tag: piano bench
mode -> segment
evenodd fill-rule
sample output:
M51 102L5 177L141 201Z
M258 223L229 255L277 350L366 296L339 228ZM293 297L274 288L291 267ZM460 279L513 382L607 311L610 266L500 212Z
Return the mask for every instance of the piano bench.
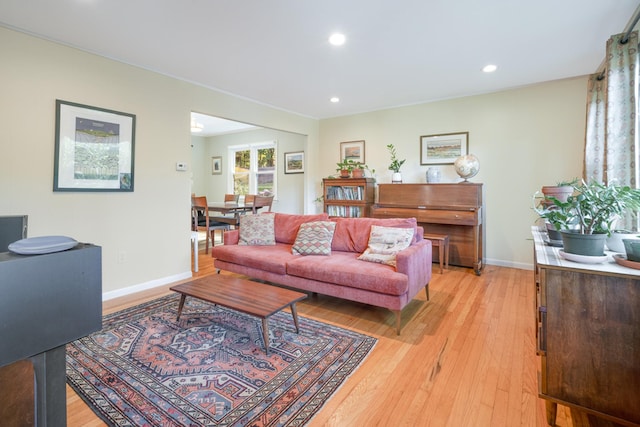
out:
M438 247L439 253L440 274L443 274L444 268L448 268L449 264L449 239L448 235L434 234L424 234L423 238L431 241L433 247Z

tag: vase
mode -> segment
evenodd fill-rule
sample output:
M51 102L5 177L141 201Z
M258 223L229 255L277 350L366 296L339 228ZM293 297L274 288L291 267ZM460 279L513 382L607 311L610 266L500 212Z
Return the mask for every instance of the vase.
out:
M441 175L441 171L439 169L432 167L431 167L427 169L426 174L426 179L427 183L436 183L440 182Z
M574 231L566 230L561 230L564 252L578 255L591 256L603 256L605 243L608 234L582 234Z
M392 183L402 183L402 176L400 172L394 172L392 175Z

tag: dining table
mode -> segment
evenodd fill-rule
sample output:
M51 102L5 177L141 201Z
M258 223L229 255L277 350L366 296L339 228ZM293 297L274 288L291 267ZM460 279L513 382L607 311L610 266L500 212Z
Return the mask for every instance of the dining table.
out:
M249 212L253 212L253 206L251 203L235 202L210 202L206 204L210 213L210 218L212 218L219 222L225 222L237 227L239 225L240 215ZM211 215L212 212L217 212L224 216L217 217Z
M218 212L223 214L248 212L253 210L253 205L250 203L246 204L241 202L210 202L207 204L210 212Z

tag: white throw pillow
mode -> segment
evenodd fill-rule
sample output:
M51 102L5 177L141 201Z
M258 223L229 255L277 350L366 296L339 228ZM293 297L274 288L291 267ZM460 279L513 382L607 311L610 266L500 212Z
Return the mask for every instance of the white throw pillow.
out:
M403 228L387 227L372 225L369 238L368 247L358 259L366 261L387 264L396 267L396 254L400 251L405 249L410 246L414 234L414 230L410 228Z

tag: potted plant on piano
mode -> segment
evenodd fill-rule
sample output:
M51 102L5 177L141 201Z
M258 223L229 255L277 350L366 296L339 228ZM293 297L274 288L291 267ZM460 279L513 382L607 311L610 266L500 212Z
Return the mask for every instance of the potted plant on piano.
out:
M574 186L574 193L568 197L564 202L552 196L547 198L551 201L551 205L538 209L538 214L551 223L561 234L565 253L587 256L603 256L605 240L611 234L615 221L627 213L640 211L640 190L629 187L612 184L606 185L596 181L587 183L583 181Z
M404 163L405 163L406 159L400 160L397 157L397 150L393 144L389 144L386 146L391 156L391 162L388 169L393 171L392 179L392 183L402 183L402 177L400 171L400 169Z

